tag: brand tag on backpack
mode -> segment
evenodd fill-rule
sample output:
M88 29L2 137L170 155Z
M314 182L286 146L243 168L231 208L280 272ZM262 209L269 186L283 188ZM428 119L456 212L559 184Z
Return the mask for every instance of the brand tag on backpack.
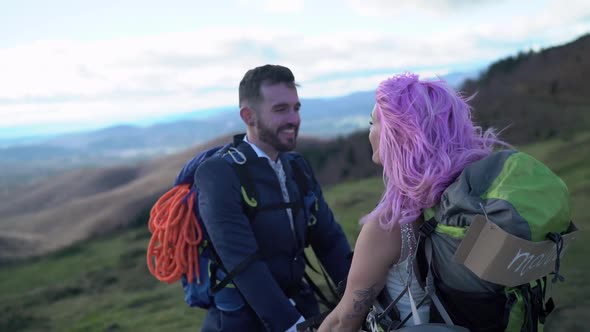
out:
M511 287L527 283L547 275L554 271L557 256L556 243L552 241L533 242L522 239L506 232L497 225L488 221L482 216L477 216L471 224L453 258L454 262L464 265L483 280ZM562 236L563 246L559 253L562 258L568 247L577 235L577 230Z

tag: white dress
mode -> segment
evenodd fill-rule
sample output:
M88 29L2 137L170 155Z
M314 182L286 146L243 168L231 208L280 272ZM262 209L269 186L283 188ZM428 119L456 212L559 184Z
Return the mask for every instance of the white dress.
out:
M417 226L412 224L401 225L401 234L402 244L401 261L391 267L388 272L385 286L391 298L395 299L405 290L410 273L408 263L412 261L413 257L410 253L415 252L417 244L415 235ZM417 320L422 324L429 322L430 304L430 299L420 285L413 272L411 278L410 290L416 306L426 297L423 304L417 309L419 320L412 316L403 326L414 326ZM400 314L400 320L404 320L412 311L409 294L406 292L397 303L396 306ZM386 308L382 308L376 303L375 307L379 313Z
M408 276L408 258L392 266L387 274L386 287L392 299L395 299L406 287ZM398 302L396 306L400 314L400 319L402 320L412 312L409 295L406 292ZM410 288L415 304L418 305L426 295L424 291L419 284L414 274L412 274L412 280ZM421 323L429 322L429 317L430 299L427 297L423 304L417 309ZM405 326L415 326L413 317L405 323Z

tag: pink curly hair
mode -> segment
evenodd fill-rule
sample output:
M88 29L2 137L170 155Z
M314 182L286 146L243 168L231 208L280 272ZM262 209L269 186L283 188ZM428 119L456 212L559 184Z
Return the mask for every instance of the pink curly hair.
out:
M443 80L420 81L418 75L406 73L391 78L381 82L377 89L375 115L380 123L379 154L383 169L385 192L375 209L362 219L361 223L377 219L384 230L391 230L397 223L404 224L416 221L424 209L432 207L439 203L442 192L450 185L467 165L483 158L490 154L496 144L503 144L497 137L493 129L483 130L472 122L468 100L458 93Z

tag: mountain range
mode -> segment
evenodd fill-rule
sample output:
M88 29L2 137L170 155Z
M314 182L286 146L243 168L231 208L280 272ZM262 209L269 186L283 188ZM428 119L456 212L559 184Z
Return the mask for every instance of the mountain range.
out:
M473 107L476 121L485 127L491 126L503 131L502 136L512 143L528 143L558 137L571 137L575 134L590 129L590 81L586 78L590 77L590 34L587 34L570 43L546 49L539 52L524 52L495 62L476 80L467 80L461 89L467 95L476 94L471 103Z
M150 208L160 195L170 188L177 174L184 164L193 156L204 149L230 141L231 136L224 136L181 152L147 161L126 165L74 170L45 180L35 184L15 188L10 191L0 192L0 260L38 255L58 249L87 238L111 232L119 228L125 227L137 221L144 222ZM377 175L379 170L371 161L371 152L366 132L360 132L344 138L332 140L319 140L315 138L301 137L298 142L298 151L307 156L315 169L317 178L325 185L338 183L344 180L357 179Z
M81 167L94 167L118 165L174 153L208 141L217 137L244 130L244 126L235 107L221 107L204 115L200 111L186 114L182 117L175 116L173 121L159 123L148 126L120 125L94 131L73 133L47 138L30 139L20 142L16 140L0 142L0 188L8 188L18 184L27 184L50 175L54 176L66 170ZM339 97L320 99L302 99L302 124L300 130L301 135L323 138L331 138L347 135L355 131L367 128L374 100L374 91L365 91ZM457 85L475 73L454 73L447 76L449 80Z
M4 150L0 154L5 164L19 171L24 178L28 172L35 171L38 181L17 187L0 186L0 245L0 256L5 259L40 255L99 234L108 233L139 221L144 222L150 207L170 186L180 168L197 152L230 139L220 128L226 128L228 133L236 130L239 124L233 112L227 111L206 119L189 120L143 128L121 126L90 133L73 134L47 140L43 146L50 146L54 150L43 150L38 146L14 146L5 149L14 149L12 159L7 157ZM493 63L477 80L466 81L462 89L470 93L478 92L472 101L475 119L486 126L491 125L501 128L511 124L501 135L511 143L522 144L557 138L565 139L590 130L589 112L590 106L590 83L581 78L590 73L590 60L585 55L590 48L590 34L568 44L533 53L522 54ZM303 134L297 149L310 160L319 181L326 186L344 181L378 175L380 171L370 161L371 152L366 130L357 131L367 122L373 100L372 93L359 93L333 100L303 100L308 110L305 115L303 133L312 133L322 127L325 132L323 138ZM136 161L114 165L100 159L114 151L127 151ZM130 152L139 149L138 145L147 148L168 150L167 154L147 160L138 160L143 155ZM82 150L84 155L76 155L77 168L67 172L57 172L63 161L73 157L65 151ZM164 141L181 141L182 132L195 137L188 150L165 145ZM52 170L26 157L53 163L56 168ZM203 130L197 130L193 123L201 123ZM11 180L18 181L13 172ZM205 139L206 143L194 144ZM175 127L183 122L183 127Z

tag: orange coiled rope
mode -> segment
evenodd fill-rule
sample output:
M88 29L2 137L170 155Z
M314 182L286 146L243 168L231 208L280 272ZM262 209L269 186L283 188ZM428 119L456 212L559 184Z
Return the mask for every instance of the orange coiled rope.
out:
M159 198L151 210L148 226L152 236L149 243L147 253L147 263L149 271L160 281L170 284L179 280L184 273L187 277L189 282L193 282L196 273L197 282L200 283L200 274L198 260L196 255L203 236L201 228L193 211L195 193L190 191L190 185L179 185L171 189Z

